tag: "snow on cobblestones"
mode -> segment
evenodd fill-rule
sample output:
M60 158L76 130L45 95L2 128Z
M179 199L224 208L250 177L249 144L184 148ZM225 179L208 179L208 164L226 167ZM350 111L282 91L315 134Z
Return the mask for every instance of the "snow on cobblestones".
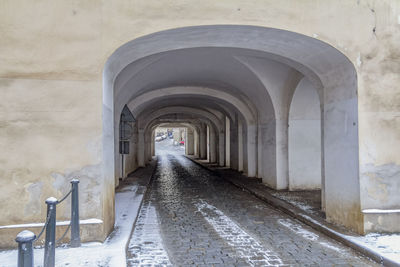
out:
M297 234L302 236L307 239L313 241L318 241L319 237L318 235L309 231L305 229L299 224L290 219L279 219L278 222L282 225L286 227ZM330 244L326 242L320 241L319 243L324 246L335 251L343 253L343 250Z
M278 222L282 225L288 228L297 234L298 234L309 240L315 241L316 240L320 237L319 236L305 229L299 224L294 223L291 219L279 219Z
M202 200L195 204L199 212L203 215L206 220L215 230L231 247L235 248L240 257L246 260L247 263L252 265L273 266L283 266L284 264L277 254L270 250L266 249L256 240L247 233L245 231L222 212L215 207Z
M339 252L343 253L343 250L330 244L326 242L319 242L320 244L326 247L336 251Z
M391 259L400 264L400 234L391 234L375 233L371 233L365 236L351 236L336 232L339 235L344 238L352 241L359 244L360 246L368 248L382 255ZM319 222L306 215L301 215L314 223L323 226Z
M140 266L149 264L153 266L171 266L168 256L164 248L160 232L158 219L155 208L148 202L142 206L128 249L128 254L131 254L128 258L128 266Z
M400 265L400 234L387 234L375 233L371 233L365 236L355 237L347 237L360 244L378 252L387 257L399 263Z

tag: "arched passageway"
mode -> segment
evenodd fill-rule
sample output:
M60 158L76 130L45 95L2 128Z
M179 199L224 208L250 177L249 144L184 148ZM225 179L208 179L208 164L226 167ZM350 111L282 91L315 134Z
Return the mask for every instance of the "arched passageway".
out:
M233 26L206 26L182 28L160 32L134 40L117 49L107 62L104 70L103 113L103 161L105 185L108 189L109 194L113 195L113 187L120 174L116 166L121 166L118 148L118 128L121 112L126 104L136 120L131 141L137 163L130 166L143 166L152 155L152 134L155 126L161 123L185 123L193 126L193 152L199 156L243 172L250 177L261 177L264 183L276 189L299 188L304 186L299 181L299 165L308 165L307 174L314 187L318 184L318 172L325 198L324 203L328 219L361 231L362 221L360 206L360 189L358 173L357 79L354 67L346 57L334 48L318 40L291 32L269 28ZM309 126L304 126L307 121L313 124L311 151L299 140ZM311 153L313 160L309 165L299 161L297 153ZM295 125L296 118L300 118L303 125ZM311 112L303 106L308 104Z

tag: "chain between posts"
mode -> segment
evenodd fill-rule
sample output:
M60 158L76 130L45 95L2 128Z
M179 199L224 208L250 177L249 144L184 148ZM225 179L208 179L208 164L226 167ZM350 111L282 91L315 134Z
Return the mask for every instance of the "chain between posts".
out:
M71 193L72 191L72 187L70 190L62 199L57 201L57 204L59 204L63 202Z
M71 225L71 221L68 225L67 229L66 230L62 236L55 242L58 243L66 236L66 235L70 229Z
M38 235L33 241L34 242L35 242L40 239L40 238L47 226L49 221L49 219L51 215L51 213L49 213L47 217L44 225L42 229Z
M49 221L50 216L52 211L50 211L46 219L45 223L42 229L38 235L36 237L33 242L35 242L40 239L40 238L47 226ZM57 205L58 204L62 203L71 193L72 191L72 188L61 200L57 201ZM69 230L71 225L71 220L70 222L67 229L61 238L57 240L57 243L63 239Z
M71 230L70 247L80 247L80 242L79 209L78 188L79 180L73 179L71 182L71 189L61 200L51 197L46 200L47 208L47 214L45 223L38 236L30 231L25 230L19 233L15 240L18 244L18 267L33 267L33 243L40 239L40 238L46 229L44 260L44 267L55 267L55 245L65 237L69 230ZM71 219L65 232L58 240L55 239L56 233L56 206L64 201L71 194Z

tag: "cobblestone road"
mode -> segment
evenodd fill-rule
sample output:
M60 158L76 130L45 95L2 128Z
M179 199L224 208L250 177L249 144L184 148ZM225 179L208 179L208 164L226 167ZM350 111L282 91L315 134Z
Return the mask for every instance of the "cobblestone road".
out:
M242 191L182 156L164 154L159 156L159 161L152 185L144 199L143 205L129 244L127 257L129 266L290 266L376 266L377 264L357 254L352 250L304 225L247 193Z

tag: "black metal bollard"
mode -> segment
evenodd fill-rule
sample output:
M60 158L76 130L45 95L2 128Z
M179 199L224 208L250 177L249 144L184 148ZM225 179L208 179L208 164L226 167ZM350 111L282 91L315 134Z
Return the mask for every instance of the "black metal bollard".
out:
M15 240L18 244L18 267L33 267L34 265L33 243L34 239L35 240L36 236L33 232L26 230L24 230L18 234Z
M55 265L55 245L56 239L55 241L56 231L56 206L58 202L57 198L51 197L44 202L47 204L47 211L48 223L46 229L45 245L44 258L44 267L54 267Z
M80 233L79 208L79 199L78 188L79 180L74 178L71 182L72 187L71 200L71 235L70 246L73 247L80 247L81 245Z

